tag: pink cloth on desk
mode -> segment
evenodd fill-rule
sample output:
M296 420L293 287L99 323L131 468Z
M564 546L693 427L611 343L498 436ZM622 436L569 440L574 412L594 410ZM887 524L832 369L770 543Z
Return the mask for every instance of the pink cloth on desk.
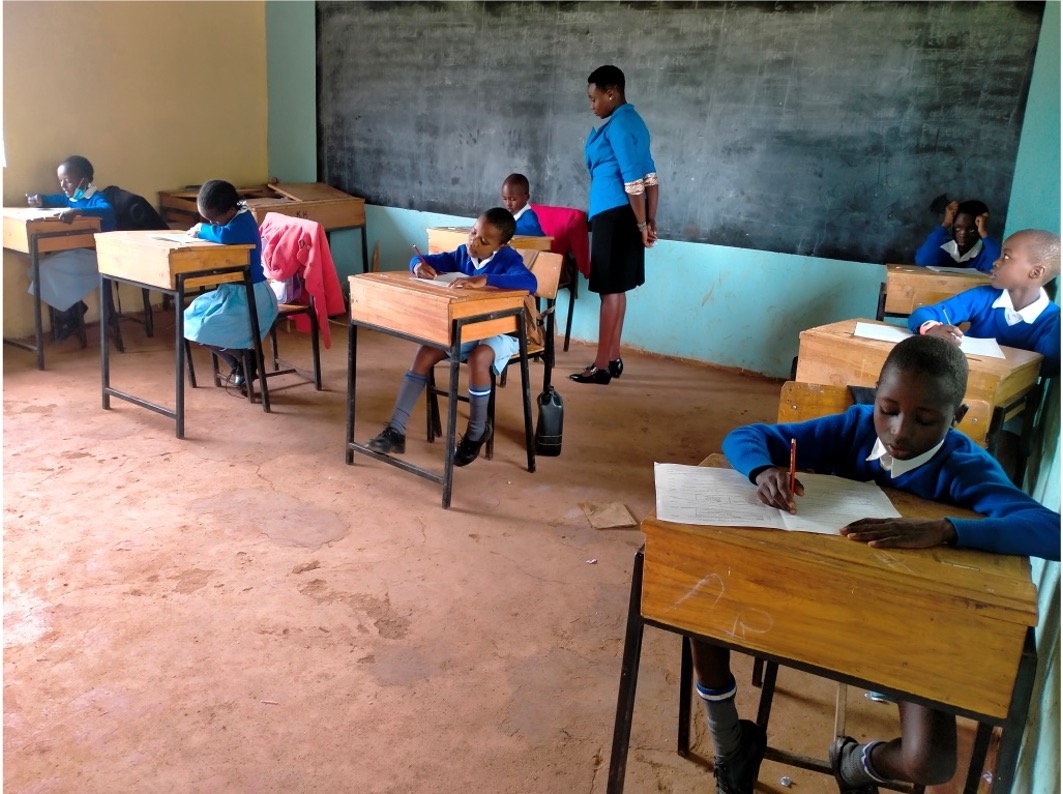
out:
M545 233L553 238L551 252L563 254L571 252L579 270L587 278L590 274L590 248L586 212L577 209L531 204L532 209L536 214Z
M328 316L345 312L342 293L324 230L319 223L270 211L265 216L259 230L262 241L262 265L267 278L281 281L287 280L297 273L302 276L305 290L313 297L318 326L324 346L329 349L331 342ZM303 316L295 316L296 328L303 332L310 332L309 318Z

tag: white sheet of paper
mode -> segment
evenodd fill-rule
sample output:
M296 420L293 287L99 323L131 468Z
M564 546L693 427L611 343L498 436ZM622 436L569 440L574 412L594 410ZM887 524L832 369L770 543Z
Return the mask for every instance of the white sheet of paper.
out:
M936 266L927 266L927 269L933 271L942 273L966 275L974 277L974 276L985 275L975 268L953 267Z
M459 278L465 277L464 273L455 270L455 272L439 273L432 279L424 279L418 278L418 280L426 284L437 286L443 288L448 288L450 284Z
M187 243L200 239L184 233L174 233L172 234L162 234L152 235L152 238L167 241L181 243Z
M979 338L964 336L960 346L961 350L967 355L972 355L996 358L1002 359L1006 358L996 339L992 338Z
M900 342L912 335L907 329L899 326L873 324L861 322L857 322L854 331L854 336L871 339L892 342Z
M835 535L843 527L861 518L896 517L900 515L879 487L873 483L862 483L830 475L800 474L799 479L805 488L805 496L798 498L796 516L760 503L755 488L746 477L731 469L655 463L656 510L658 519L696 525L762 527Z

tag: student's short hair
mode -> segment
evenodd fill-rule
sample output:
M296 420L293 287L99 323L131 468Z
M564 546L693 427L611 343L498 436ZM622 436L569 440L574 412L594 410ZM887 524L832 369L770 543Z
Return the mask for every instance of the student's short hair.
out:
M223 213L239 205L242 199L240 195L232 184L224 180L212 179L202 185L198 194L197 203L205 209L215 213Z
M603 65L594 70L588 77L588 84L594 84L601 90L605 90L611 88L615 88L622 94L625 89L625 78L624 74L620 68L613 65Z
M1061 241L1059 235L1048 231L1031 229L1027 229L1016 233L1025 235L1029 237L1029 248L1031 264L1043 266L1046 271L1046 281L1060 274Z
M966 357L958 346L940 337L925 335L918 335L904 339L892 349L882 367L882 374L891 368L902 372L933 377L940 383L947 399L956 407L960 406L966 393L969 369Z
M975 218L985 213L989 212L988 206L980 200L968 200L960 203L957 209L957 214L968 214Z
M73 171L90 182L94 179L94 170L90 161L85 157L78 155L72 155L61 161L60 166Z
M508 243L512 238L515 232L516 224L512 214L506 209L502 207L497 207L486 210L483 214L485 221L501 231L503 244Z
M525 175L518 173L513 173L505 178L503 185L513 185L522 189L525 194L530 193L530 185L529 181Z

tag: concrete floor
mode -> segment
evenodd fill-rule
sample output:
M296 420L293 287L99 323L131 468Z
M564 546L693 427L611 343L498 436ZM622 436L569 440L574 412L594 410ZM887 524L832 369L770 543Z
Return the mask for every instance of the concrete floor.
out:
M594 530L580 502L623 502L639 520L653 507L652 462L697 463L738 423L774 418L778 382L630 352L623 378L606 387L572 385L564 377L593 358L586 344L560 354L556 380L566 404L564 453L525 471L518 377L499 396L495 459L457 470L452 509L441 510L439 486L364 457L344 465L346 329L334 325L334 347L324 354L325 392L274 381L272 414L212 385L187 392L187 439L176 440L173 421L124 402L100 409L97 328L83 352L72 339L48 347L46 372L35 371L30 353L4 350L4 791L13 794L56 792L605 792L632 556L643 540L639 529ZM677 636L650 628L646 637L627 777L629 792L711 792L711 773L703 760L679 758L674 751L679 644ZM824 758L832 729L834 684L783 670L769 736L776 745ZM135 322L123 323L129 353L114 356L113 385L172 405L172 318L159 317L154 340ZM359 439L374 435L387 417L412 345L365 332L360 347ZM827 792L837 790L828 777L767 762L758 792ZM859 737L894 735L896 708L872 704L850 689L850 731ZM440 467L441 445L423 442L423 402L411 422L407 459ZM748 660L740 660L740 709L752 718L757 690L749 686ZM286 335L281 348L290 360L309 363L309 343ZM696 753L711 757L699 717Z

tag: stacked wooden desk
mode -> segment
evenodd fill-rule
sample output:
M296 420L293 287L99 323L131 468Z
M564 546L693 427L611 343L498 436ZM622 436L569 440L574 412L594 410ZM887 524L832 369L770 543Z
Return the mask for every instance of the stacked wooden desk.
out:
M857 322L885 325L871 320L852 319L801 331L796 381L844 386L875 386L885 359L894 346L892 342L856 337L854 333ZM1025 397L1036 388L1043 357L1038 353L1001 346L1005 359L976 356L968 356L969 372L967 399L987 401L993 416L987 435L987 448L995 453L1000 430L1006 420L1021 413L1025 406Z
M327 233L349 229L360 229L363 271L368 271L369 265L366 225L365 201L323 183L277 183L237 188L258 223L262 223L267 212L276 212L318 222ZM159 191L160 214L168 222L187 228L200 221L197 205L198 190Z
M458 290L416 278L408 271L356 275L349 278L351 302L350 307L346 449L346 463L350 466L357 451L443 485L442 506L449 509L452 491L458 394L460 343L516 331L519 336L528 469L534 471L535 467L526 335L524 327L523 302L526 291L490 289ZM357 358L357 331L360 326L448 352L450 366L448 420L445 435L444 469L442 474L416 466L398 458L378 453L354 441ZM397 368L395 386L399 384L401 373Z
M887 317L907 317L919 307L938 303L967 290L990 283L987 275L973 268L960 272L953 271L941 272L925 267L901 264L888 264L886 277L876 319L881 320Z
M35 286L34 305L34 318L35 340L33 346L20 340L4 338L4 342L35 353L38 370L45 369L43 342L42 305L40 295L40 258L42 254L81 248L93 248L95 244L94 234L100 231L100 218L84 215L76 216L70 224L58 220L59 209L15 208L3 207L3 247L7 250L28 255L30 260L30 277Z
M1032 628L1037 624L1037 597L1026 558L944 547L917 550L877 549L837 536L745 528L682 525L648 517L642 525L647 544L635 557L608 786L610 794L622 791L644 625L650 625L698 638L807 672L975 719L980 723L965 793L976 792L992 726L1004 727L992 792L1009 792L1037 667ZM885 489L901 515L923 518L974 515L966 511ZM680 749L689 727L690 669L685 669L681 686L686 725L680 724ZM787 753L770 752L768 756L783 761ZM705 464L727 465L714 455Z
M159 291L174 297L176 401L174 410L111 387L108 336L107 301L101 301L101 376L103 409L110 409L110 397L116 397L175 419L177 438L184 438L184 298L188 289L241 281L245 286L249 308L249 331L254 342L258 373L265 373L250 267L251 245L223 245L192 239L181 241L164 238L172 236L156 231L119 231L95 235L102 290L109 290L110 280ZM269 412L268 379L261 377L263 411ZM248 381L248 398L253 399L253 385Z
M427 230L428 236L428 253L432 254L455 251L460 245L467 244L471 227L432 227ZM550 251L553 237L545 236L537 236L515 235L508 244L512 247L527 250Z

